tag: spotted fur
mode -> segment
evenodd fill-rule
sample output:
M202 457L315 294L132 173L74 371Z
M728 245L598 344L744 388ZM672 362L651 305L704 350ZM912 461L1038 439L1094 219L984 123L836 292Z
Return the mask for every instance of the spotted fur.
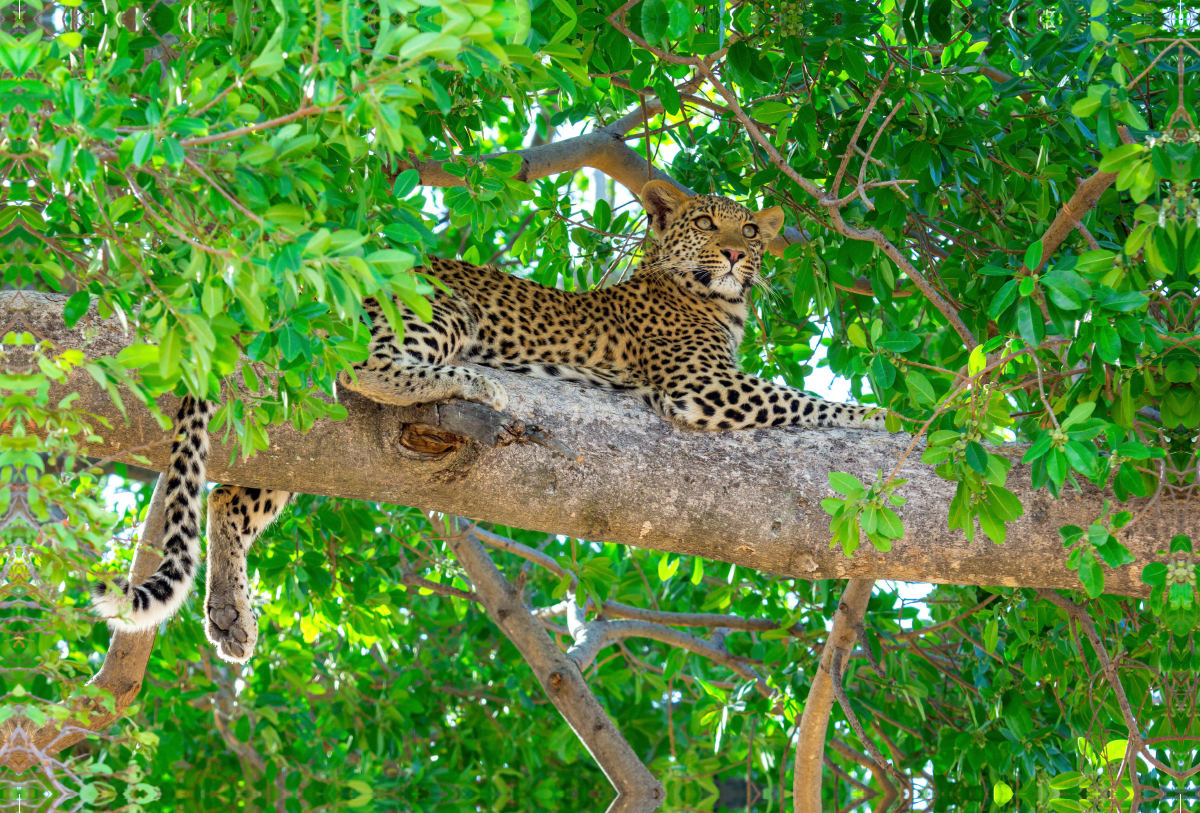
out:
M205 626L206 637L216 648L221 658L230 662L245 663L254 652L258 634L257 624L252 607L246 558L249 548L266 527L277 518L292 497L289 492L242 487L223 486L213 490L208 499L208 543Z
M127 578L117 577L95 583L92 588L92 604L96 613L107 620L113 628L125 631L136 631L153 628L176 613L189 594L200 559L199 540L199 517L209 446L207 425L217 405L188 397L180 404L174 428L176 434L167 471L164 543L161 562L155 573L139 584L132 586Z
M655 236L633 278L620 285L583 293L564 293L489 267L433 257L421 272L444 282L454 295L439 293L433 301L431 322L426 324L397 302L403 315L404 337L398 340L374 299L364 303L372 322L368 360L340 376L339 384L383 403L406 405L454 399L475 401L503 411L508 395L499 384L454 362L468 362L544 378L559 378L637 394L664 418L694 429L721 430L790 425L836 426L884 430L884 411L868 416L873 408L829 402L788 387L748 375L738 370L738 350L748 313L746 293L759 278L763 252L784 223L779 206L756 213L725 197L687 196L665 182L649 182L642 191Z
M789 425L839 426L884 430L883 412L867 416L872 408L833 403L739 372L737 360L748 312L746 293L758 280L765 247L782 227L783 213L778 207L755 213L725 197L687 197L665 182L651 182L642 191L655 236L631 281L586 294L562 292L483 266L436 258L422 272L443 281L454 293L435 296L431 323L422 322L398 301L406 331L399 341L373 298L364 303L372 321L369 359L338 382L379 402L406 405L454 399L476 401L503 411L509 397L499 383L453 362L468 362L543 378L559 378L637 394L666 419L700 430L720 430ZM180 410L170 467L167 544L163 564L149 580L131 589L124 578L97 586L95 608L116 627L145 630L174 614L189 592L199 554L197 536L200 493L208 450L207 425L213 406L186 398ZM209 496L205 632L224 660L242 663L254 653L258 631L251 603L245 554L292 497L288 492L222 486Z

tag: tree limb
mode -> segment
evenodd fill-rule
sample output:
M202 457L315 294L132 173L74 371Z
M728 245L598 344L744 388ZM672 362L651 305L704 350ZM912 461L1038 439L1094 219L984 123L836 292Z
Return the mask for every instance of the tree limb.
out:
M650 180L666 181L690 195L697 194L657 168L649 166L647 160L625 143L624 137L642 122L643 110L639 108L606 126L575 137L518 150L488 154L474 160L481 161L503 155L515 155L521 157L521 167L512 177L516 180L527 182L587 167L596 169L624 186L635 195L639 195L644 184ZM443 188L465 185L465 180L444 170L442 161L418 162L399 164L398 172L411 167L418 170L421 185ZM779 257L791 243L808 241L808 235L796 226L789 226L769 244L770 253ZM664 109L659 98L645 97L645 110L648 117L661 114Z
M873 579L851 579L843 592L817 672L813 677L802 715L796 751L793 781L794 813L822 813L821 778L827 729L834 698L834 691L831 671L835 652L848 652L854 645L856 638L854 627L863 618L874 584Z
M104 662L88 685L112 694L113 703L110 709L100 697L78 696L69 706L73 715L61 721L51 720L38 727L26 716L17 714L0 724L0 763L19 774L34 764L82 740L90 733L105 729L121 716L140 691L156 634L154 629L135 633L114 631ZM161 561L159 553L166 527L166 476L160 474L152 496L133 561L131 573L133 584L140 583L156 571Z
M1118 674L1116 664L1112 661L1104 644L1086 607L1077 604L1049 589L1040 589L1036 592L1042 598L1050 601L1062 609L1082 626L1100 662L1106 678L1118 701L1128 731L1128 743L1122 765L1127 771L1132 790L1132 799L1130 813L1136 813L1142 799L1142 792L1138 777L1137 760L1144 746L1144 739L1139 725Z
M971 542L945 524L955 487L911 455L896 474L909 480L901 492L910 500L899 512L906 532L886 554L864 543L850 559L830 548L829 521L819 502L830 495L828 473L841 470L873 481L878 469L890 471L908 446L908 437L850 430L795 428L719 433L690 432L673 426L627 396L487 369L484 374L504 384L510 395L510 420L534 428L578 453L575 457L506 436L493 448L473 440L433 455L408 447L413 424L404 409L377 404L350 392L339 397L350 413L345 421L320 421L304 436L288 425L271 427L271 448L247 460L237 459L235 448L214 437L208 477L218 482L415 506L511 526L724 561L765 572L806 579L873 578L942 583L1079 589L1078 574L1067 569L1057 529L1069 523L1086 527L1103 513L1103 495L1086 483L1082 493L1058 500L1029 488L1029 467L1018 462L1024 447L993 449L1014 462L1007 484L1025 507L1025 514L1009 525L1005 546ZM64 295L0 291L0 324L31 331L56 343L60 350L79 347L90 357L113 355L133 341L117 320L91 316L69 331L61 320ZM120 455L161 436L158 424L145 407L127 398L128 420L84 371L56 390L56 398L77 391L76 408L109 420L90 456ZM1149 589L1138 576L1174 525L1173 517L1153 511L1129 527L1128 544L1136 562L1105 574L1108 592L1145 597ZM165 469L170 449L155 446L143 450L149 467ZM1128 509L1139 513L1151 500L1132 500ZM169 413L177 401L164 395L159 406ZM440 412L479 405L454 403L436 408Z
M526 607L520 593L498 570L473 530L467 529L462 533L448 537L445 541L472 581L476 593L491 618L521 653L549 698L571 727L617 791L617 795L607 813L651 813L659 808L665 799L664 788L642 763L602 707L573 661L561 652Z
M568 629L575 643L566 654L581 670L586 669L605 646L632 637L647 638L694 653L727 667L744 679L754 681L756 690L765 697L772 698L778 693L769 687L764 679L746 663L730 654L723 644L714 643L660 624L637 620L586 621L583 611L573 597L569 600L567 609Z
M850 746L835 736L830 739L830 748L845 758L869 770L874 780L884 791L874 806L873 813L886 813L898 796L898 791L888 775L875 761Z

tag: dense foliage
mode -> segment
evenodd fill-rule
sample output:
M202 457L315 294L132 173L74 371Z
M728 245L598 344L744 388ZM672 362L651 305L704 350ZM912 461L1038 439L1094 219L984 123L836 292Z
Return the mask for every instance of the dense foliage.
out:
M646 225L634 200L610 180L579 172L516 180L520 159L499 154L549 143L640 109L652 114L626 134L630 145L688 188L784 208L804 237L769 259L742 355L745 370L802 387L821 353L862 402L886 405L929 444L922 459L959 486L948 522L978 544L1001 543L1023 507L1005 487L1009 463L984 444L1024 440L1035 483L1057 498L1087 480L1107 493L1112 509L1087 528L1063 528L1064 548L1131 706L1124 710L1080 619L1027 589L941 586L914 607L880 584L864 624L882 672L855 658L845 678L855 712L885 755L914 780L913 806L941 810L1122 808L1194 810L1197 724L1196 562L1185 526L1143 572L1149 599L1103 596L1105 572L1134 561L1123 537L1139 520L1121 502L1153 496L1168 513L1191 496L1197 465L1200 127L1195 120L1200 56L1194 7L1134 0L999 5L947 0L696 3L535 0L223 3L0 0L0 260L5 288L63 292L68 325L117 314L139 338L113 357L89 358L8 326L0 346L0 719L53 720L99 664L110 635L85 612L87 573L125 569L133 530L151 489L133 489L136 455L90 468L88 447L105 428L50 385L86 374L126 403L173 391L226 397L213 429L234 434L244 454L267 448L270 426L340 419L343 409L320 397L366 349L359 299L386 291L421 313L433 285L413 270L427 252L495 263L544 283L577 290L622 278L636 261ZM597 808L611 797L604 779L485 612L447 587L467 588L445 544L414 510L305 496L251 555L260 593L264 651L242 672L214 661L192 607L160 634L139 702L121 724L24 776L0 773L0 809L248 809L508 810ZM662 641L633 639L603 653L586 675L619 727L670 792L666 810L712 809L720 786L731 806L753 782L756 809L788 809L791 739L841 587L512 529L494 529L552 555L596 602L772 619L778 631L713 633L778 693L767 698L743 675ZM904 484L883 472L876 483L835 476L831 532L848 555L863 541L885 552L899 535ZM884 791L839 709L824 790L828 810L877 799ZM554 606L571 581L537 567L527 577L532 605ZM1126 759L1129 711L1147 745L1140 758ZM521 559L497 553L498 564L516 581Z

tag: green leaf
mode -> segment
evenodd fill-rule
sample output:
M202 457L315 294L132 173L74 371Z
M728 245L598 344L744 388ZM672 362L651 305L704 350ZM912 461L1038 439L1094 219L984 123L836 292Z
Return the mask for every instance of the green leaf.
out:
M643 36L652 45L658 44L666 35L669 25L669 13L663 0L644 0L641 4L641 19Z
M981 474L987 472L988 458L987 452L981 444L975 441L971 441L967 445L965 452L965 459L967 463L972 469Z
M860 325L856 323L852 323L847 328L847 336L852 344L862 349L868 349L868 346L865 333Z
M981 346L977 346L971 350L968 360L968 375L973 376L984 370L987 365L987 357Z
M284 58L282 52L277 50L273 50L262 54L253 60L249 66L249 71L256 76L263 78L269 78L283 68L284 64Z
M1166 565L1160 562L1152 562L1144 567L1141 574L1141 580L1146 584L1157 587L1161 587L1165 585L1166 581L1167 569Z
M1009 785L1001 781L997 781L993 787L992 793L993 799L998 806L1003 806L1013 799L1013 790Z
M1024 298L1017 305L1017 324L1020 335L1028 344L1035 346L1039 345L1044 337L1044 322L1042 313L1032 299Z
M672 559L669 554L665 554L659 558L657 572L658 576L661 581L666 581L673 577L678 570L680 561L678 558Z
M1090 548L1085 548L1080 552L1078 567L1078 574L1082 585L1089 596L1095 598L1103 593L1105 581L1102 567Z
M184 149L179 141L175 138L171 136L165 136L162 141L161 145L164 158L167 164L176 168L183 166L186 155Z
M1100 304L1104 309L1117 312L1129 312L1140 309L1148 303L1146 295L1138 291L1121 292L1111 291L1100 300Z
M1118 147L1106 153L1099 165L1100 172L1118 172L1130 165L1144 152L1145 148L1142 144L1126 144Z
M673 39L680 40L685 39L689 32L694 31L694 25L692 17L692 6L687 3L671 3L668 14L669 20L668 28Z
M1052 789L1059 790L1063 790L1078 787L1084 775L1077 771L1073 771L1056 775L1049 780L1049 785Z
M420 176L419 171L414 168L409 168L397 176L393 186L392 193L395 198L399 199L403 199L409 196L420 183Z
M1105 322L1099 322L1095 329L1095 347L1097 352L1104 361L1110 364L1119 363L1121 350L1121 340L1119 335L1112 325Z
M1096 546L1096 550L1102 561L1110 568L1117 568L1132 563L1136 560L1132 553L1114 537L1109 535L1103 544Z
M307 355L306 351L309 346L308 339L289 325L279 330L277 340L282 354L287 361L293 361L303 355Z
M1020 280L1014 279L1004 284L992 298L987 311L988 317L994 321L1000 317L1018 297Z
M1093 400L1088 402L1082 402L1076 405L1068 416L1062 421L1061 426L1064 430L1081 423L1085 421L1091 416L1095 409L1096 404Z
M1101 101L1099 97L1087 96L1076 101L1072 106L1071 111L1072 115L1081 118L1086 118L1095 114L1100 107Z
M998 645L999 637L999 618L993 617L989 622L984 630L983 639L985 650L989 653L995 653Z
M905 383L910 397L920 405L932 405L938 398L929 381L922 373L911 371L905 376Z
M90 298L89 293L85 290L81 290L72 295L64 305L63 312L63 317L66 327L73 328L88 310L90 305Z
M143 344L134 344L121 349L117 355L117 362L127 369L139 369L158 362L159 358L159 348L153 345Z
M859 479L849 474L838 472L831 472L828 476L829 481L832 488L835 492L847 495L856 494L862 494L866 492L866 489Z
M1090 444L1083 443L1076 441L1068 441L1064 450L1068 461L1072 468L1090 477L1094 476L1098 462L1098 457L1094 447Z
M889 350L898 353L903 353L914 349L922 343L920 337L913 333L902 331L894 331L882 335L876 342L877 347Z
M1026 268L1030 270L1036 270L1040 267L1043 255L1043 244L1040 239L1031 244L1027 249L1025 253L1023 262Z

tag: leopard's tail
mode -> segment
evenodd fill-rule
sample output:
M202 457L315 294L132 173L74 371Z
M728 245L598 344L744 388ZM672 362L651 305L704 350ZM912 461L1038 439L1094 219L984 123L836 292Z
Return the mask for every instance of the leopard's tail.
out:
M129 631L150 629L174 615L190 594L200 559L199 538L199 522L202 490L206 482L206 462L209 451L208 422L217 407L216 403L196 400L189 396L181 403L174 428L176 434L168 467L166 489L166 520L161 564L151 576L139 584L132 586L128 578L116 577L95 583L92 589L92 606L96 613L107 620L114 629Z

